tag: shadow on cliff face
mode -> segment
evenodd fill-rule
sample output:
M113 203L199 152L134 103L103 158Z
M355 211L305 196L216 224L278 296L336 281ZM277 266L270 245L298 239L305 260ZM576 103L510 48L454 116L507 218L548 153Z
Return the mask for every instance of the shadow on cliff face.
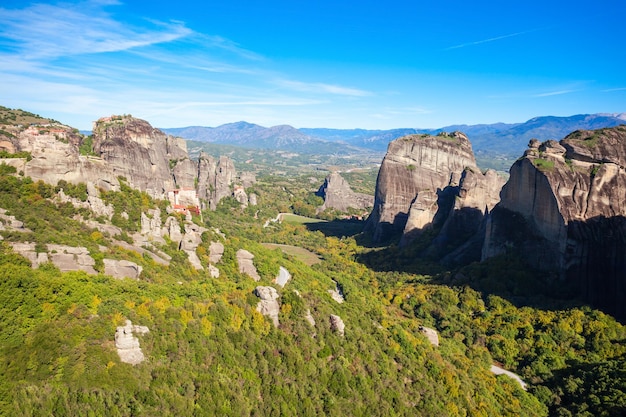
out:
M598 216L585 221L573 221L568 224L567 242L564 266L564 280L571 282L576 286L579 294L594 306L614 316L626 324L626 217L622 216L606 217Z

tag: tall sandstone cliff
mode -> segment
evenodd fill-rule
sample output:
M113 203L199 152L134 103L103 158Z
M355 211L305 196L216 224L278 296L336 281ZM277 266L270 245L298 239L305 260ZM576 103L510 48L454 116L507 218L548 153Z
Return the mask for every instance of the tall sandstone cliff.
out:
M391 142L380 169L377 181L374 207L365 228L373 233L373 242L382 242L401 234L400 245L407 245L426 230L434 230L438 232L426 254L439 259L447 256L450 262L455 263L467 258L467 255L449 256L453 251L475 235L482 226L485 215L497 203L499 191L504 181L492 170L482 174L476 165L469 138L460 132L443 133L436 136L422 135L410 135ZM480 259L480 242L477 250L473 251L472 259Z
M576 131L559 142L549 141L543 143L533 140L522 158L511 167L509 180L501 191L501 201L494 209L486 227L485 242L482 255L483 259L513 250L523 255L533 267L554 272L557 277L552 287L570 288L593 304L622 319L626 317L626 126L591 131Z
M360 210L372 207L374 198L370 195L354 192L346 180L337 172L333 172L326 177L323 185L319 189L316 194L324 199L324 203L320 209L324 210L328 208L346 212L351 208Z
M5 159L4 163L9 163L33 179L55 184L62 180L73 183L90 183L102 189L119 189L118 177L124 177L130 186L146 192L156 198L165 199L168 191L179 189L196 189L199 197L214 209L222 198L233 195L232 189L238 178L233 161L224 156L217 159L203 153L198 161L191 160L188 155L186 143L183 139L169 136L154 128L146 121L128 116L103 117L93 124L93 156L80 155L79 147L82 138L67 126L57 125L45 127L13 128L10 140L0 142L0 148L12 152L29 151L33 159Z

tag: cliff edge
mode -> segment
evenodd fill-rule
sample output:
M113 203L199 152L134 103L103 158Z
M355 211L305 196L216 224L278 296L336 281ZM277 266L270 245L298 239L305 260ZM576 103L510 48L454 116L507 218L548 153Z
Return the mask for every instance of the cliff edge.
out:
M626 318L626 209L626 126L589 131L575 131L559 142L531 140L525 154L510 168L510 178L502 190L500 203L495 207L487 224L482 259L515 250L524 257L530 265L541 270L554 272L556 282L551 283L553 287L566 286L594 305L622 319Z

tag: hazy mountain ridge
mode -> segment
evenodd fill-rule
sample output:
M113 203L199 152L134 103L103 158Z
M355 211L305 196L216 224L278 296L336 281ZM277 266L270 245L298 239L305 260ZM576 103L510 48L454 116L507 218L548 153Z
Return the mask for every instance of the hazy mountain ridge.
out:
M234 145L243 147L265 149L276 149L307 153L344 153L347 149L346 144L339 144L311 136L289 125L280 125L267 128L262 126L241 121L234 123L225 124L217 127L208 127L196 126L180 128L163 128L164 132L182 137L186 139L213 143ZM350 146L352 152L360 150Z
M390 141L411 134L436 134L443 131L461 131L470 138L474 152L500 154L516 156L523 152L529 140L535 138L540 140L559 139L576 130L591 130L606 127L612 127L626 123L626 113L619 114L584 114L565 117L549 116L536 117L522 123L502 123L467 125L451 125L433 129L403 128L384 130L314 128L297 128L287 125L274 126L269 128L245 122L230 123L216 127L207 127L195 126L179 128L161 128L164 132L182 137L186 139L256 148L289 150L294 152L317 153L358 152L364 150L385 152Z

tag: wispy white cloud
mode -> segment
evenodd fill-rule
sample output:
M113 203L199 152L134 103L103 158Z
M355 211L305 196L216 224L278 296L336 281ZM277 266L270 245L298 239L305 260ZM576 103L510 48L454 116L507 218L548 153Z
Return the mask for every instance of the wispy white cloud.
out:
M473 46L492 42L513 37L530 33L537 31L535 30L530 30L528 31L522 31L508 34L489 38L481 40L460 44L449 47L444 49L444 51L458 49L470 46Z
M124 51L134 48L169 42L191 35L193 31L180 22L151 22L151 28L136 28L125 25L115 20L103 10L102 6L117 4L115 2L85 2L72 5L35 4L23 9L0 9L0 35L3 39L4 49L18 53L28 59L51 58L62 56Z
M317 93L326 93L336 95L356 97L361 97L372 96L374 93L364 90L355 88L323 83L309 83L298 81L282 79L278 79L273 82L280 86L297 91Z
M626 91L626 87L622 87L618 88L614 88L601 90L601 92L611 92L622 91Z
M562 95L569 94L578 91L578 90L569 89L567 90L561 90L546 92L532 95L532 97L538 98L542 97L546 97Z

